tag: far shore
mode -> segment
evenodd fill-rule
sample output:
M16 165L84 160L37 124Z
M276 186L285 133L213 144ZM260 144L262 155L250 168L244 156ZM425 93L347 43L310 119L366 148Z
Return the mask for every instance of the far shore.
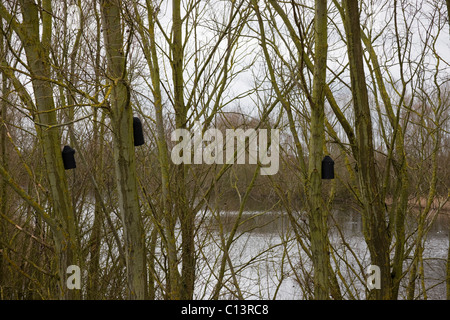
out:
M439 209L439 214L449 215L450 217L450 198L439 197L435 197L435 198L431 204L430 209L431 214L432 213L436 213ZM422 210L426 207L427 203L427 199L423 197L419 198L413 198L408 201L409 206L410 206L418 210L422 209ZM387 206L392 204L392 199L387 199L386 202Z

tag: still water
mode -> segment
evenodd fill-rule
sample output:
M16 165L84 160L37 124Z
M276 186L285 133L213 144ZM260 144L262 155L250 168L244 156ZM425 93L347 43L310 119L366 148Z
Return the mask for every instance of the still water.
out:
M225 265L224 288L220 291L223 299L307 299L311 297L312 281L312 270L311 259L305 251L309 244L305 236L301 232L295 232L288 216L279 213L269 212L263 213L245 212L242 216L238 227L229 248ZM365 299L367 294L366 281L366 270L370 263L370 256L362 234L362 224L360 214L350 211L336 211L330 219L329 235L332 248L332 264L334 271L339 270L338 280L344 299ZM199 247L196 299L209 299L214 289L227 242L230 237L237 216L237 212L226 212L219 215L207 215L202 224L206 226L197 234ZM423 251L426 295L428 299L446 299L446 265L449 241L449 215L439 215L431 226L425 240ZM307 220L299 213L296 217L297 230L307 230ZM409 244L413 244L415 240L414 218L410 220L408 228ZM416 299L424 299L423 289L418 278L416 289ZM405 289L409 275L402 282L399 298L403 300L406 296ZM412 261L413 250L404 262L404 268L408 268Z

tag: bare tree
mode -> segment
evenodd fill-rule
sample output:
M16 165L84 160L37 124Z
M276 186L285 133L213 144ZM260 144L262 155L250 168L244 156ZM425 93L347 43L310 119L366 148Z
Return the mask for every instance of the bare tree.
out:
M114 1L102 1L101 6L103 32L106 52L108 59L108 70L107 75L110 81L111 95L109 111L113 135L115 168L121 218L124 226L125 248L129 294L131 299L144 299L147 294L147 281L145 237L138 197L133 130L133 112L130 99L131 95L130 88L127 77L127 57L131 36L126 43L122 34L123 26L121 20L121 7Z
M34 100L32 112L43 152L46 168L46 172L53 205L52 217L45 213L41 207L39 211L51 224L59 266L58 270L60 291L61 297L68 297L78 292L66 290L66 269L70 265L79 263L79 250L76 238L76 231L74 213L71 200L69 195L67 181L61 156L60 137L56 115L56 110L53 94L50 55L52 36L52 1L44 1L39 8L33 1L23 1L19 5L22 22L19 22L15 16L10 14L8 10L3 4L0 8L0 13L2 17L14 31L22 43L28 63L27 67L33 88ZM2 166L1 171L5 179L9 179L7 172ZM42 36L40 32L40 24L42 28ZM29 103L28 97L24 98L28 100L24 103Z

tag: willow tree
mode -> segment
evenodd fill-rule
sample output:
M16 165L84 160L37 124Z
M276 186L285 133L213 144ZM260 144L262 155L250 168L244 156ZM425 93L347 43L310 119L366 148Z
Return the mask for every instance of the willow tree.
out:
M119 200L119 208L124 231L125 245L125 253L129 294L130 299L145 299L147 294L147 272L146 267L145 236L139 203L137 181L133 129L133 112L130 98L131 90L128 82L126 64L127 52L130 42L124 43L123 28L121 14L121 7L117 1L105 0L100 3L105 47L108 64L107 75L111 92L109 102L109 111L114 145L113 150L117 189Z
M226 90L238 72L238 65L241 34L249 13L244 0L232 2L210 2L174 0L166 4L170 9L165 17L163 1L147 1L141 3L133 1L133 13L129 12L130 21L137 32L143 55L147 64L150 81L147 82L151 93L148 98L155 110L156 140L160 168L161 192L154 200L155 214L153 223L163 244L163 248L167 258L167 264L164 268L165 284L165 297L169 299L192 299L194 295L194 287L197 276L197 258L199 252L195 239L199 225L195 223L196 215L207 202L215 184L208 184L211 171L198 172L188 164L173 165L170 160L167 138L167 129L191 129L195 120L202 122L202 131L206 130L229 102ZM225 164L214 178L219 179L230 166ZM178 231L175 227L178 221L181 242L176 241ZM220 3L223 15L218 15L215 9ZM208 42L204 42L205 35L211 36ZM166 27L163 20L167 18L170 22ZM167 118L173 121L173 128L168 123ZM220 280L217 293L223 286ZM229 100L238 100L233 97Z
M315 0L315 16L314 20L315 26L314 32L315 46L315 53L313 87L311 105L311 135L309 147L309 190L310 194L309 199L310 228L311 240L311 249L313 257L314 271L314 291L316 299L328 299L329 295L329 287L328 283L329 275L329 257L327 227L327 210L322 197L322 183L321 168L325 143L324 112L327 59L327 0Z
M68 189L68 185L61 155L61 140L57 118L57 111L53 91L52 66L51 60L52 32L52 0L44 0L39 5L33 0L19 1L18 5L21 15L20 21L2 4L0 8L0 14L3 19L8 22L23 46L27 62L25 66L32 84L33 98L25 91L25 87L15 76L8 66L2 65L4 72L11 80L25 105L29 107L29 111L33 118L45 161L45 172L48 182L52 208L50 216L24 192L2 167L0 171L14 190L32 205L43 217L49 224L53 233L59 280L59 294L61 298L77 298L80 294L80 290L67 290L66 283L67 277L66 270L69 265L80 265L79 252L76 230L76 221Z
M136 24L136 29L142 43L142 48L145 59L148 65L152 87L153 103L155 108L156 136L156 142L158 150L158 158L160 166L161 180L161 203L162 209L156 214L158 215L154 221L155 225L160 227L153 229L159 231L167 249L168 269L168 274L166 286L167 293L168 298L175 299L179 297L179 290L181 278L178 268L177 249L174 231L176 218L172 212L172 199L170 189L170 165L169 161L170 157L166 139L166 135L164 123L163 106L161 86L161 77L158 59L157 44L155 34L155 25L157 22L157 12L155 5L152 1L146 1L146 15L140 13L138 7L137 2L133 1L134 18L132 22ZM154 285L151 281L149 293L152 297L155 295ZM153 258L150 258L149 268L154 273L154 265ZM155 239L151 246L150 250L155 247ZM145 27L145 19L148 23L148 28Z
M176 296L186 299L192 299L195 279L195 251L194 240L195 226L194 224L195 214L189 206L188 200L186 179L187 167L183 165L177 167L176 171L177 189L176 193L175 210L176 217L181 220L182 244L182 273L181 284L179 292ZM184 69L184 50L182 32L182 0L172 0L172 25L171 60L173 84L173 93L176 128L187 128L188 114L189 107L186 103L184 97L185 90Z
M304 189L306 196L306 203L309 220L309 235L311 246L311 255L314 271L314 299L328 299L330 295L330 282L331 272L328 241L328 229L327 224L328 210L322 195L322 180L321 169L325 146L325 115L324 108L327 85L326 80L328 39L327 32L327 0L315 0L314 23L314 43L315 49L314 62L310 61L304 50L304 44L300 36L295 32L292 20L277 1L268 0L270 4L281 17L295 43L299 59L296 72L295 81L301 84L302 90L308 98L311 112L310 123L310 136L308 144L308 166L300 156L299 160L304 176ZM261 42L272 85L284 109L288 115L291 130L299 154L303 156L303 152L292 114L292 107L277 83L274 69L269 52L265 34L263 21L256 0L252 3L258 16L259 30L261 34ZM313 81L312 90L308 89L303 76L305 60L313 74ZM293 13L297 9L293 7ZM299 19L295 15L294 20Z
M374 297L378 299L391 299L391 286L390 259L389 254L390 250L385 213L385 206L381 191L376 170L372 132L373 131L369 103L367 87L365 76L359 10L357 0L344 0L343 5L346 17L345 24L350 71L351 85L355 118L357 154L354 154L358 168L358 177L363 209L363 230L371 256L372 263L380 268L381 274L381 290L374 290Z
M4 220L0 218L0 283L5 283L6 275L6 268L5 268L3 248L6 241L6 228ZM5 123L7 118L8 85L8 81L4 72L1 72L2 81L1 86L1 92L2 92L0 104L0 119ZM0 129L0 162L2 167L8 170L8 156L6 146L6 129L4 123ZM7 207L8 203L7 194L7 181L2 177L0 184L0 214L4 216L7 214ZM0 37L0 57L6 57L7 47L3 37ZM0 18L0 30L3 34L3 25Z

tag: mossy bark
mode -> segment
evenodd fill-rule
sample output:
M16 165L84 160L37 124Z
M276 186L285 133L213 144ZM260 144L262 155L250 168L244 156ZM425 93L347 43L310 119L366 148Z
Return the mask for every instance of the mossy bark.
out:
M130 98L131 93L127 80L125 46L123 39L120 9L115 1L103 0L101 4L101 11L105 46L108 62L108 75L112 88L110 102L110 114L114 145L113 152L120 212L122 221L125 241L125 253L127 268L127 275L129 294L129 299L145 299L147 295L147 278L145 244L145 234L139 205L133 133L133 116Z
M359 9L357 0L344 0L343 5L346 17L345 24L350 70L353 105L355 114L356 138L357 153L355 154L357 163L359 184L363 209L363 231L371 256L371 263L380 267L381 275L381 289L371 290L369 297L379 299L391 299L391 285L392 281L390 272L389 241L386 222L384 201L381 197L377 176L372 136L372 126L363 61L363 54L361 40Z
M35 100L37 129L43 152L47 177L50 188L50 194L54 217L62 229L61 235L54 231L54 238L58 264L59 276L60 298L75 299L80 298L80 290L68 290L66 286L67 268L71 264L79 265L79 249L77 243L76 222L72 205L68 190L68 185L61 155L61 142L59 129L57 125L57 112L53 96L53 90L51 82L51 69L50 54L52 27L52 14L51 0L42 1L42 9L40 13L37 5L32 0L24 0L21 5L23 21L20 27L16 29L23 44L31 75L32 84ZM42 31L41 36L39 28L42 24Z
M325 142L324 119L324 110L327 56L327 0L316 0L315 5L315 57L313 87L311 109L311 135L309 143L308 192L309 191L308 203L309 207L309 222L311 242L311 247L314 269L314 293L315 299L325 300L329 298L329 254L327 230L327 210L322 197L322 186L321 167Z

